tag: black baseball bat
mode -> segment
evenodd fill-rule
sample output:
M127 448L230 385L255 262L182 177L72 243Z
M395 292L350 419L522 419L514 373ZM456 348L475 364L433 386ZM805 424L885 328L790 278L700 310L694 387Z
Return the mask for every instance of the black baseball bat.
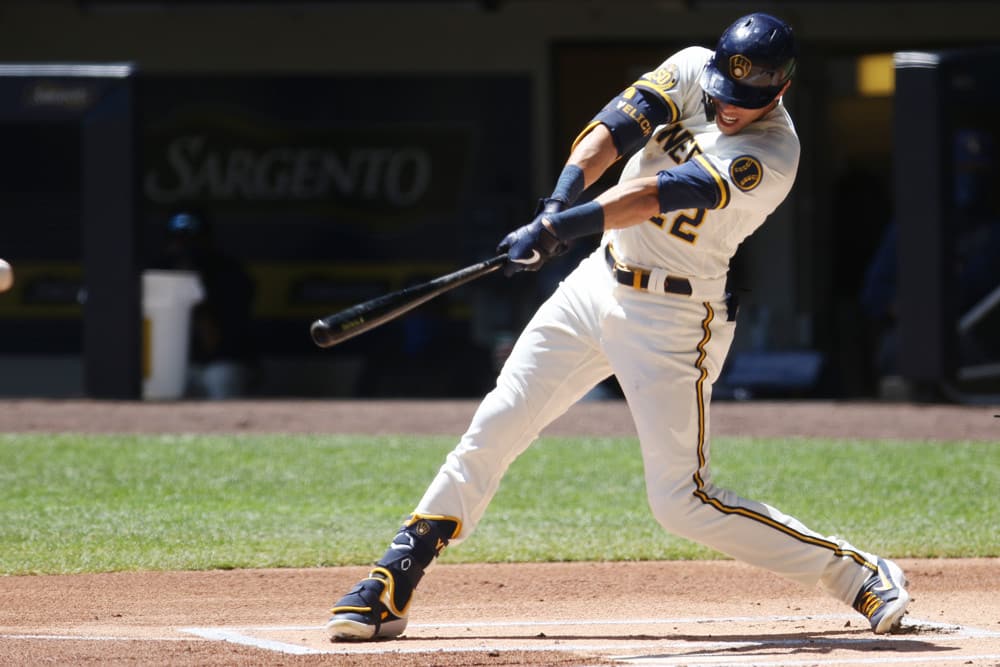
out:
M313 341L320 347L327 348L349 339L394 319L441 294L501 268L507 260L506 253L497 256L422 283L399 290L350 307L317 320L312 324L310 330Z

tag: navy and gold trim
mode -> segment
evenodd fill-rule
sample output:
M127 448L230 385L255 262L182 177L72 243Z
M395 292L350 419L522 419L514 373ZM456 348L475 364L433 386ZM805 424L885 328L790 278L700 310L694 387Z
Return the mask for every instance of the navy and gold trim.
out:
M706 492L702 472L706 465L705 449L706 443L706 433L704 385L708 377L708 369L703 365L707 356L706 347L711 339L711 324L714 319L714 311L710 303L703 302L707 314L701 324L703 336L697 346L698 356L694 365L699 371L699 376L696 382L696 397L698 413L697 446L698 467L693 476L695 488L693 495L702 502L725 514L742 516L779 531L801 542L828 549L839 557L849 557L858 564L875 571L877 566L855 551L842 549L839 545L829 540L804 534L771 518L747 508L727 505Z
M649 139L657 126L675 122L680 113L678 107L657 81L641 79L634 84L626 88L602 108L573 143L574 150L581 138L593 129L594 125L599 123L604 125L610 133L619 157L627 155L642 147Z
M747 192L757 187L763 179L763 169L759 160L752 156L748 155L742 155L732 160L730 164L729 173L730 178L735 186L742 191Z
M726 208L730 200L730 193L728 181L722 175L702 153L694 157L694 161L708 173L715 183L718 191L717 202L713 208L718 209Z
M454 528L448 539L454 539L461 531L463 525L460 518L452 516L412 513L403 523L403 527L411 527L423 520L441 522L451 522L455 524ZM421 532L418 530L418 535L422 536Z
M668 107L670 114L669 118L662 122L668 124L675 123L680 117L680 111L668 91L676 89L679 74L677 66L672 64L647 73L631 85L635 88L650 91Z
M577 136L574 140L571 146L570 153L574 150L583 138L588 134L597 126L603 123L599 120L594 119L590 122Z

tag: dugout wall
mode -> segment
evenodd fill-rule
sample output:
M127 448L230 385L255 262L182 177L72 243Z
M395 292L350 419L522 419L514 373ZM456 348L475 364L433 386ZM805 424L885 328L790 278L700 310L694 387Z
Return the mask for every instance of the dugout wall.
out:
M998 168L995 111L1000 96L995 73L1000 70L1000 47L970 50L897 53L894 141L894 212L897 240L888 235L883 244L896 253L895 283L886 285L886 298L893 301L895 331L889 331L900 375L910 383L916 398L944 397L965 402L995 401L1000 394L1000 254L1000 202L995 185Z
M27 322L5 321L8 342L15 339L40 341L79 337L81 347L83 392L93 398L130 399L140 396L141 306L136 230L134 67L128 64L25 64L0 66L0 121L5 131L43 138L52 133L78 136L78 149L31 156L37 172L67 170L66 186L54 194L30 182L17 172L26 168L8 155L4 168L10 172L4 180L3 234L0 238L0 252L17 266L18 259L49 258L50 254L40 254L36 208L59 206L68 220L46 237L57 254L81 257L82 275L31 280L31 276L18 276L18 295L37 305L46 316ZM78 158L79 165L58 165L59 159ZM47 143L38 140L26 149L44 150ZM74 313L73 298L82 310L82 317ZM14 333L13 327L27 328Z
M252 347L254 380L243 396L471 396L485 392L494 378L492 345L534 300L542 282L487 280L454 291L407 317L333 350L318 350L309 337L309 325L320 316L489 257L498 239L535 203L523 159L532 145L530 78L520 74L366 76L274 74L137 74L130 66L6 66L1 76L0 142L7 148L0 166L0 255L13 262L19 280L0 300L0 395L129 399L140 397L143 354L140 276L145 268L180 268L159 265L166 248L168 223L178 212L195 213L210 224L219 249L244 268L255 288L247 325L240 335ZM462 105L452 103L456 89L468 98Z

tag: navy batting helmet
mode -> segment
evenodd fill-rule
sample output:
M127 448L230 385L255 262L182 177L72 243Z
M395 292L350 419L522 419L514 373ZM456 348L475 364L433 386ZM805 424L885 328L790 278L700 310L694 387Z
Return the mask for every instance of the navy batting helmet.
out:
M720 38L713 56L708 62L700 78L700 85L707 94L721 101L741 107L754 109L768 106L795 71L797 51L792 30L786 23L768 14L755 13L740 18L727 28Z

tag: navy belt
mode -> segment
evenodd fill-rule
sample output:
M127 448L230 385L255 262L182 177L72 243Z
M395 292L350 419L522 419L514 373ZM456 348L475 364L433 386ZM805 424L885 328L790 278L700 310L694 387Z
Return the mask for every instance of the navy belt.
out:
M655 286L650 290L649 284L651 272L641 269L626 266L617 261L609 243L605 248L605 254L608 265L618 283L638 289L643 289L655 292L660 290ZM667 275L662 291L670 293L688 296L692 295L692 288L690 282L685 278Z

